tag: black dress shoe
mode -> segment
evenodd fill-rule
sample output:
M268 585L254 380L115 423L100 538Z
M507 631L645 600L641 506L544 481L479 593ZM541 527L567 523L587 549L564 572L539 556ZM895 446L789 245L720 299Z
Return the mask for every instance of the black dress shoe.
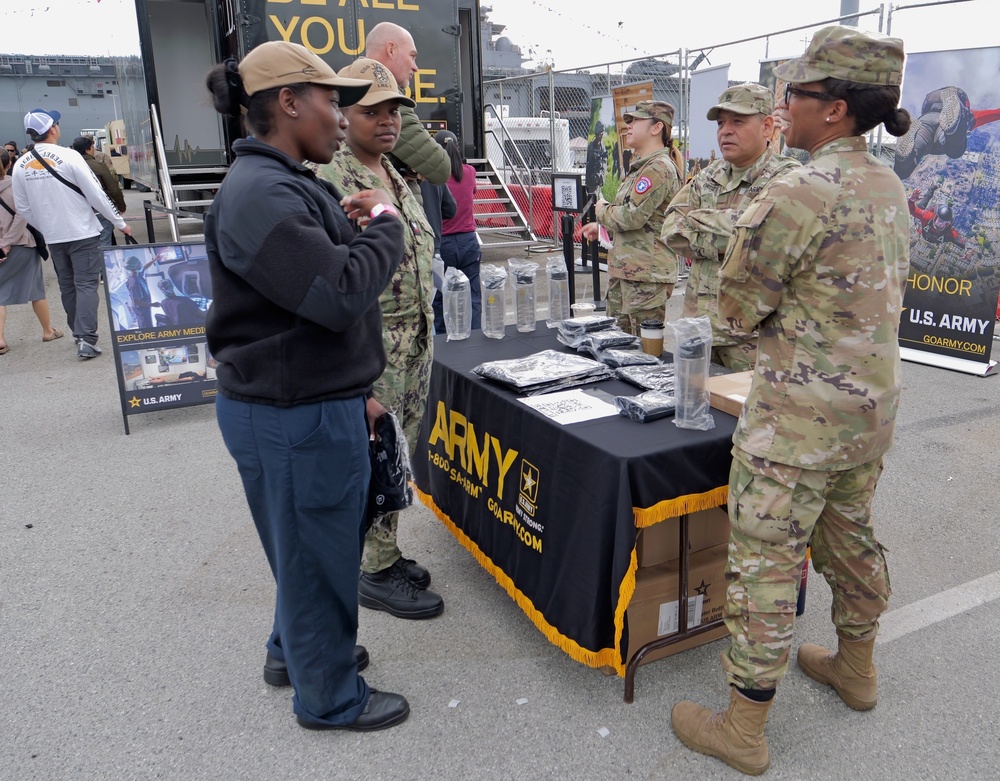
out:
M359 580L359 604L368 608L385 611L397 617L408 619L425 619L439 616L444 610L443 600L440 595L417 586L406 576L405 567L400 559L387 569L374 574L362 573Z
M370 689L370 696L362 713L352 724L337 725L308 722L297 716L298 724L306 729L323 730L376 731L394 726L406 720L410 710L407 700L402 696L397 694L382 692Z
M267 653L263 674L264 681L269 685L278 687L289 686L290 680L285 661L278 659ZM358 665L358 672L362 671L369 665L370 657L366 648L361 645L354 645L354 655Z
M414 560L402 557L398 560L401 562L405 575L409 581L419 588L425 589L428 588L431 582L431 576L428 570Z

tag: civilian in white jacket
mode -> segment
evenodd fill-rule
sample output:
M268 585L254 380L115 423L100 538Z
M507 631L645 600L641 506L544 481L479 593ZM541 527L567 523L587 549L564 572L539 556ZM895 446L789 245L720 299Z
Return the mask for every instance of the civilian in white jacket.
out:
M59 112L36 109L25 115L25 129L40 157L64 179L79 188L83 195L55 177L32 153L26 153L14 163L13 188L16 211L45 237L57 276L68 324L76 340L78 359L85 360L101 355L98 340L98 285L103 259L98 240L102 228L94 213L95 209L126 235L131 235L131 230L104 192L99 182L78 152L60 146Z

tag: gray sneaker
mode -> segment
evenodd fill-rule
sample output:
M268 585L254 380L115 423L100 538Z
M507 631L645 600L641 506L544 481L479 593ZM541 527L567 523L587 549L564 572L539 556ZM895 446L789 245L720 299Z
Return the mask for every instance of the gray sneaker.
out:
M81 340L78 344L78 349L77 353L80 360L88 360L100 356L102 352L101 348Z

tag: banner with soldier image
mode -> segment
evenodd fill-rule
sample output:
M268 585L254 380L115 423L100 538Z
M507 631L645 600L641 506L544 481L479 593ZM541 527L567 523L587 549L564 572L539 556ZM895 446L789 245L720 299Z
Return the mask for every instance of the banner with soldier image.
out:
M622 175L618 162L618 136L614 112L614 102L611 96L592 97L591 115L588 128L585 176L585 186L588 198L594 195L596 200L602 197L609 202L614 202Z
M216 362L208 351L205 322L212 299L212 284L204 244L177 244L166 244L121 246L104 250L104 286L112 336L125 431L129 433L128 416L162 409L213 403L216 393Z
M901 103L914 118L911 130L897 141L893 166L906 187L911 223L911 262L900 325L900 343L904 359L979 374L987 373L995 363L990 358L1000 284L1000 266L997 255L1000 235L1000 47L910 54L906 60Z

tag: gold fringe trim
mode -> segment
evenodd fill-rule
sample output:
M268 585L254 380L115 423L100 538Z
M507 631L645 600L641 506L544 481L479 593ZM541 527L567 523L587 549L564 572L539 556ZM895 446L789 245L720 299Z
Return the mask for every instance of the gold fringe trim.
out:
M621 662L617 648L607 648L595 652L584 648L549 624L528 598L519 591L507 574L490 559L436 504L430 495L415 488L417 496L424 505L434 513L464 548L468 550L482 567L493 576L498 583L550 642L575 660L591 667L610 666L624 676L624 666ZM621 618L616 614L616 638L620 639L624 616L624 607L620 602L619 607ZM628 595L630 599L635 585L634 570L636 562L634 549L630 568L631 586ZM622 585L623 593L629 576Z
M636 528L644 528L667 519L685 514L719 507L727 503L728 495L728 486L723 486L704 493L686 495L674 499L662 501L648 508L633 508Z
M619 599L614 619L615 631L615 649L621 648L622 637L624 629L625 615L636 587L636 574L638 567L636 548L632 548L629 568L619 588ZM625 677L625 662L620 658L620 654L616 654L616 662L612 665L619 677Z

